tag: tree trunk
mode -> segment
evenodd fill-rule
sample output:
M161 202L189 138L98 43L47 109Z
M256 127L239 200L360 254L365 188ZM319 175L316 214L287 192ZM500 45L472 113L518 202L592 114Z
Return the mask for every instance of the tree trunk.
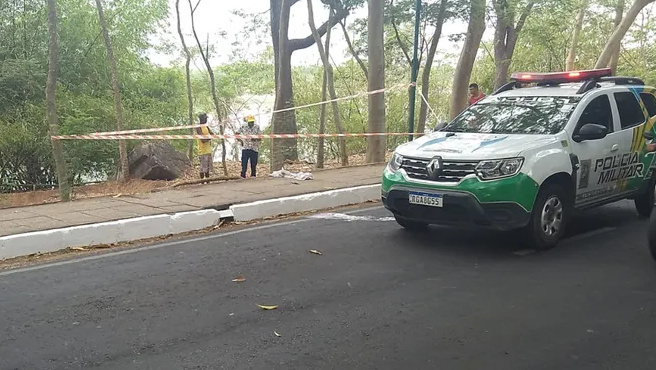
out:
M315 26L312 0L307 0L309 20L309 24L323 64L327 85L331 100L337 99L337 96L334 84L334 73L333 68L330 62L329 53L329 44L331 32L330 28L326 32L327 42L326 40L327 48L322 45L321 38ZM331 105L333 113L333 119L339 134L344 134L338 104L336 101L332 101ZM348 166L348 156L346 148L346 139L342 136L339 140L339 147L342 166ZM329 12L331 18L333 15L333 10L331 6L330 13Z
M278 46L279 50L276 63L277 71L277 75L276 96L274 110L278 111L294 107L291 58L292 52L289 47L288 31L291 5L288 0L277 0L280 4L280 11L278 35ZM294 161L298 159L297 138L289 138L287 139L272 139L271 168L272 171L281 169L286 160ZM298 134L297 130L295 110L288 110L283 112L275 113L272 120L272 134Z
M618 52L620 48L622 39L631 26L642 9L656 0L636 0L629 9L626 15L609 39L606 44L596 63L595 68L603 68L609 66L614 53Z
M467 105L468 86L476 56L485 30L485 10L486 0L471 0L470 15L465 41L455 70L450 103L450 119L455 118Z
M183 33L181 28L181 24L179 4L180 0L176 0L177 31L186 57L185 70L187 94L188 106L188 125L194 125L193 108L193 100L192 91L190 70L191 58L191 54L186 44ZM194 140L189 140L188 151L188 158L193 164L194 158ZM190 134L195 134L195 130L190 128Z
M384 34L384 2L379 0L368 0L368 55L369 67L368 90L372 91L385 88L385 83ZM385 132L386 128L385 115L385 93L379 93L377 94L369 95L368 100L369 111L368 124L368 132L372 133ZM385 161L386 144L386 138L383 136L374 136L372 137L367 137L367 144L366 159L368 163L374 163Z
M300 0L270 0L271 30L273 43L275 66L275 78L276 96L274 110L292 109L284 112L274 113L272 123L272 133L277 134L297 134L296 116L294 108L293 93L291 57L294 51L308 48L315 43L313 35L298 39L289 39L288 35L290 12L290 8ZM271 170L279 170L286 160L298 160L297 138L288 139L273 139L271 147ZM342 8L316 31L322 36L326 34L328 28L332 27L348 15L348 10Z
M317 168L324 168L325 154L325 138L320 136L318 140L317 159ZM325 134L326 128L326 104L322 104L320 112L320 119L319 134ZM321 92L322 100L323 101L327 100L327 80L326 71L324 70L322 82L322 88Z
M566 61L566 71L572 71L575 67L576 53L578 45L580 34L583 26L586 10L587 12L588 0L581 0L580 8L577 14L576 20L569 49L568 54Z
M614 27L616 30L622 20L623 14L624 14L625 0L617 0L617 3L615 9ZM611 59L609 66L614 74L616 74L619 61L620 53L621 49L619 46L614 53Z
M422 76L421 82L422 88L421 93L424 97L421 102L417 132L421 133L425 132L428 109L427 100L428 102L430 87L430 78L432 66L441 35L446 15L448 0L441 0L437 21L435 25L435 30L432 38Z
M194 15L197 8L200 3L200 0L198 0L197 4L193 7L191 0L188 0L191 12L191 20L192 32L209 75L211 87L210 85L211 94L216 114L216 118L219 124L220 134L224 135L224 125L222 121L222 117L216 87L214 72L209 61L209 57L203 49L202 45L195 29L195 20ZM226 147L224 138L220 140L222 151L222 165L224 176L228 176L228 173L226 159Z
M56 110L56 90L58 54L57 25L56 0L48 0L48 15L49 37L49 62L48 75L46 89L46 113L49 126L49 132L51 136L58 135L59 129L58 118ZM61 141L51 139L51 142L56 168L61 201L70 201L71 188L68 176L68 171L67 164L65 160Z
M106 48L108 60L110 65L111 80L113 91L115 105L117 124L117 130L119 131L123 130L124 124L120 89L119 85L118 72L111 41L107 27L106 21L103 10L102 0L96 0L96 4L98 12L102 32ZM119 140L119 181L124 182L128 181L130 178L126 144L124 140Z
M515 13L511 4L504 0L493 0L493 3L497 18L497 22L495 30L494 43L495 65L495 76L494 89L496 90L507 82L510 66L519 34L532 10L535 1L529 1L523 11L515 26Z
M343 31L344 37L347 44L349 50L351 54L358 64L363 72L365 76L365 78L368 78L368 70L366 65L355 50L346 27L345 22L339 22Z

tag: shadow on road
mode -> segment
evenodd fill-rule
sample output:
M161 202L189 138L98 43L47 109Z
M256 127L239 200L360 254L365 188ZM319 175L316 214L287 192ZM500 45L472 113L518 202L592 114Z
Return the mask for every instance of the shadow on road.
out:
M437 226L433 226L426 232L410 232L401 228L391 236L399 243L408 248L434 249L441 252L448 252L458 255L473 255L484 256L488 258L511 258L512 254L527 249L518 233L508 232L501 232L471 228L467 229ZM634 208L623 201L623 203L611 205L588 211L575 215L571 218L563 241L578 236L585 236L585 234L608 228L618 228L640 220Z

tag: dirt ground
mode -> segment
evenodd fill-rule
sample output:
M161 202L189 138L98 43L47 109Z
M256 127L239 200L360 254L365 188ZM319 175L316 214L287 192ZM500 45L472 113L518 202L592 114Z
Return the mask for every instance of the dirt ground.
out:
M109 196L116 196L147 193L174 188L182 188L184 183L199 178L197 169L193 168L180 179L173 181L154 181L133 179L126 183L111 181L74 187L72 195L73 200L80 199ZM57 189L16 193L0 194L0 209L58 202L60 197ZM317 170L315 164L307 163L287 163L283 168L293 172L313 172ZM226 162L229 176L236 177L240 175L241 169L241 164L237 162ZM364 154L357 154L349 157L349 166L362 165L366 163ZM269 164L259 164L258 168L257 177L268 177L270 173ZM222 163L214 163L213 176L223 176ZM331 161L324 164L324 169L332 169L341 167L341 164L335 161ZM391 153L387 154L387 159L391 158Z

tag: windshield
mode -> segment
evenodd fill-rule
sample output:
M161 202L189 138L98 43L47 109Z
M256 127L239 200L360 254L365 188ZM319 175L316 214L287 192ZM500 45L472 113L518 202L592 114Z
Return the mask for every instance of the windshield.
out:
M580 97L531 97L492 97L469 107L441 131L454 132L488 133L497 134L556 134L564 128Z

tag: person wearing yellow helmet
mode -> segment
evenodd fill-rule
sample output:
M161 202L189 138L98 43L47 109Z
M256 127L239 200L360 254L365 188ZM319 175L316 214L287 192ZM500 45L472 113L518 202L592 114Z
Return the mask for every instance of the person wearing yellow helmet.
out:
M250 161L251 177L256 177L256 171L259 155L259 145L262 139L258 138L250 138L246 139L238 139L242 146L241 159L242 168L241 175L242 178L246 178L246 173ZM242 125L236 134L239 135L261 135L261 128L255 123L255 119L253 115L244 116L245 125Z

